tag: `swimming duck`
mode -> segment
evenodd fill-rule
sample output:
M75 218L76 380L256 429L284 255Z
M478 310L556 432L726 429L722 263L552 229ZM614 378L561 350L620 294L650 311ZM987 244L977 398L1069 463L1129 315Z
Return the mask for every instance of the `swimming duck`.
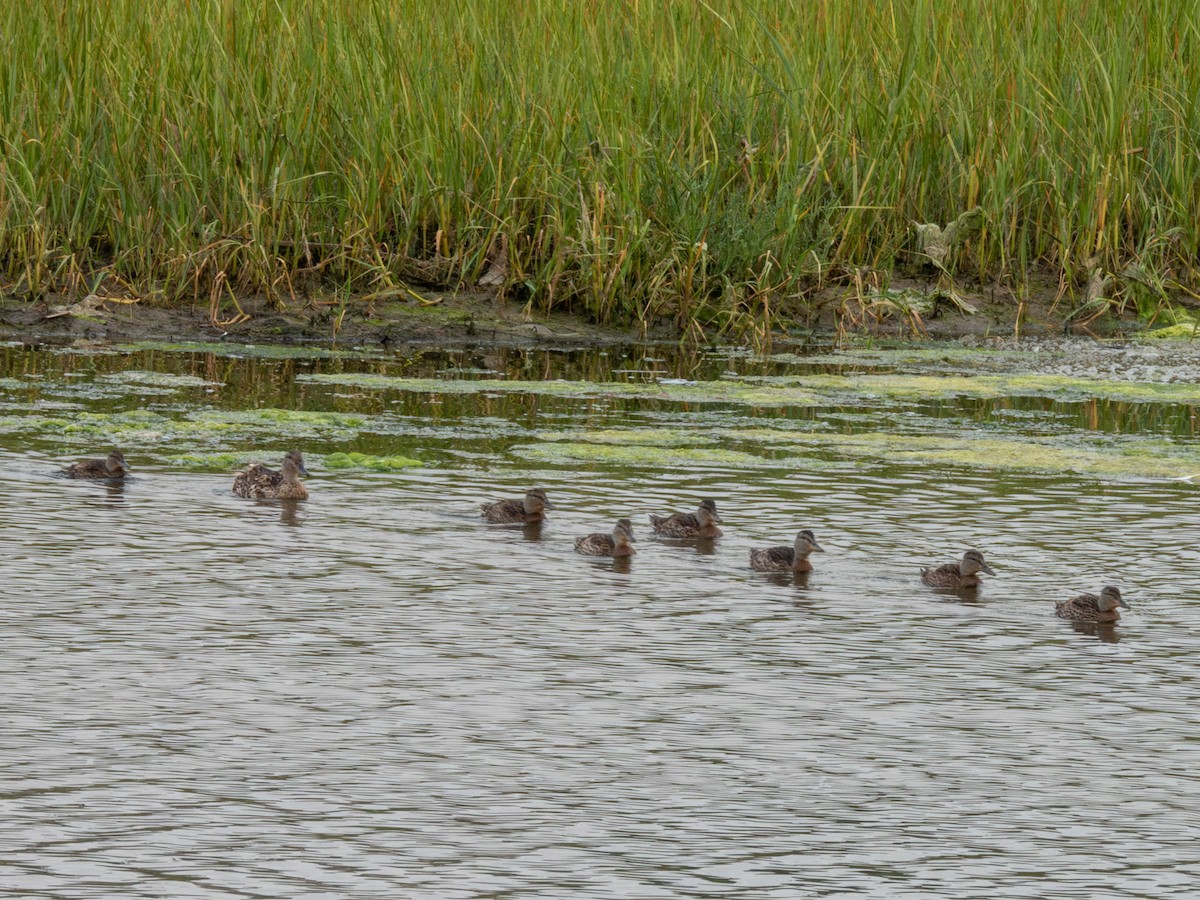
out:
M260 463L252 463L245 469L237 473L233 486L233 492L241 497L255 499L288 499L303 500L308 498L308 492L304 484L299 481L298 475L308 476L300 451L292 449L285 454L281 470L277 472Z
M981 583L977 573L984 572L990 575L995 575L994 571L987 565L982 554L976 550L967 550L959 562L921 569L921 579L924 584L932 587L959 590L974 589Z
M113 449L105 459L91 459L79 461L61 470L68 478L79 479L122 479L128 473L129 468L121 451Z
M633 539L631 519L624 518L617 521L610 534L594 533L575 539L575 551L587 556L624 557L633 555L636 551L632 545Z
M716 526L722 521L717 511L715 502L709 498L702 501L695 513L675 513L666 517L662 517L651 514L649 518L653 529L656 533L675 538L720 538L723 532Z
M779 546L750 550L750 565L753 570L765 572L790 572L803 573L811 571L813 567L808 558L812 552L824 552L815 539L813 532L807 528L797 534L793 546Z
M547 498L546 492L538 487L528 491L523 500L510 499L481 504L481 514L489 523L524 523L528 524L539 523L545 519L545 509L554 508Z
M1118 607L1130 609L1129 605L1121 596L1119 589L1114 586L1105 586L1098 595L1085 593L1068 600L1057 601L1055 605L1056 616L1076 621L1109 624L1116 623L1120 617Z

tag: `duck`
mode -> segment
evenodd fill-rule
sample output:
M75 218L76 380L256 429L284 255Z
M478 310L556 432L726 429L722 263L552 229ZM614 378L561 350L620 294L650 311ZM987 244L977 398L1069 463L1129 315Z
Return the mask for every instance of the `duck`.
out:
M812 571L813 567L808 557L814 552L824 552L823 548L818 544L812 531L804 528L797 534L793 546L776 546L767 548L753 549L749 550L750 567L756 571L767 572L785 572L806 573Z
M125 477L129 469L122 452L118 450L112 450L105 459L88 459L77 462L61 470L67 477L75 479L121 479Z
M481 516L490 523L517 523L534 524L542 522L545 518L545 510L554 507L549 501L545 492L541 487L528 490L523 499L509 499L481 504Z
M237 473L232 489L235 494L241 497L252 499L276 499L303 500L308 498L308 491L304 484L299 481L298 475L308 476L300 451L293 449L285 454L281 470L277 472L260 463L252 463L245 469Z
M992 575L996 575L985 561L982 553L976 550L968 550L964 554L960 562L944 564L936 567L921 568L921 581L930 587L958 590L976 589L981 584L977 573L982 572Z
M1058 617L1080 622L1090 622L1104 624L1115 624L1121 616L1117 608L1131 609L1130 605L1123 599L1117 587L1109 585L1102 588L1100 594L1084 593L1067 600L1057 601L1055 605L1055 612Z
M575 551L584 555L620 558L633 555L637 552L632 545L633 537L631 520L626 517L617 521L611 533L594 533L575 539Z
M675 538L700 538L709 539L722 537L723 532L716 526L722 521L717 511L715 502L709 498L701 502L695 513L676 513L663 517L651 514L649 518L654 531L665 536Z

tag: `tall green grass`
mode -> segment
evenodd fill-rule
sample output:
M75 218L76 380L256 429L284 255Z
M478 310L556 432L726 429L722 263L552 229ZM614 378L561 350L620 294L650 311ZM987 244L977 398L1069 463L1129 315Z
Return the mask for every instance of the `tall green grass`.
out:
M451 5L412 0L105 0L29 0L0 7L0 277L24 292L83 288L103 272L142 294L170 298L263 292L283 303L319 283L353 294L385 294L404 281L471 285L501 257L506 293L540 308L568 308L607 321L760 316L832 275L922 264L914 223L945 223L978 205L985 227L945 260L954 276L1022 284L1048 270L1079 300L1093 272L1109 273L1158 297L1172 290L1197 291L1200 177L1200 3L1178 0L1141 5L1115 0L907 0L478 0Z

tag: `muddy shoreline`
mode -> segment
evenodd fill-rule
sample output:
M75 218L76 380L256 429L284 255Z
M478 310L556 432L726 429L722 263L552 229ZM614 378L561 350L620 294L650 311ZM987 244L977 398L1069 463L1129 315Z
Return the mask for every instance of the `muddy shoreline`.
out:
M319 295L293 300L282 306L260 298L240 298L237 311L214 311L202 303L169 305L117 297L52 297L33 302L0 293L0 339L55 343L68 342L191 341L375 348L404 345L589 346L702 339L716 344L762 343L762 336L714 329L684 333L671 322L648 328L603 326L574 315L529 313L523 305L502 301L492 291L438 295L426 301L338 301ZM1110 337L1130 334L1146 328L1141 321L1108 317L1081 325L1064 323L1065 304L1055 304L1050 294L1021 305L987 291L962 295L974 312L968 313L944 303L917 316L854 307L844 292L818 297L812 305L779 314L769 340L823 343L835 335L928 339L1058 336L1068 333Z

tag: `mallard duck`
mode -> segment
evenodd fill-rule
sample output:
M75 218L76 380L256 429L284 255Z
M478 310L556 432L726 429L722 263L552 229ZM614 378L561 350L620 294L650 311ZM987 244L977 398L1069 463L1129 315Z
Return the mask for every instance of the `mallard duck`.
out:
M547 498L546 492L538 487L528 490L523 500L510 499L481 504L481 516L491 523L524 523L528 524L539 523L545 519L545 509L554 508Z
M976 550L967 550L959 562L921 569L921 579L924 584L933 587L959 590L974 589L981 583L977 573L983 572L994 576L994 571L987 565L982 554Z
M575 539L575 551L584 555L610 557L625 557L633 555L636 551L632 545L633 539L631 519L624 518L618 520L610 534L594 533Z
M260 463L252 463L245 469L237 473L233 486L233 492L241 497L255 499L288 499L303 500L308 498L308 490L298 479L299 475L309 476L299 450L290 450L285 454L281 470L277 472Z
M797 534L793 546L779 546L749 550L751 568L757 571L768 572L790 572L803 573L811 571L813 567L808 558L812 552L824 552L815 539L813 532L807 528Z
M720 538L723 532L716 526L722 521L717 511L715 502L709 498L702 501L695 513L675 513L666 517L662 517L651 514L649 518L653 529L656 533L675 538Z
M118 450L112 450L105 459L90 459L77 462L61 470L68 478L79 479L120 479L125 477L129 469L122 452Z
M1108 624L1116 623L1120 617L1119 608L1130 609L1129 605L1122 597L1118 588L1114 586L1104 586L1098 596L1090 593L1084 593L1068 600L1056 601L1055 610L1058 617L1075 621Z

